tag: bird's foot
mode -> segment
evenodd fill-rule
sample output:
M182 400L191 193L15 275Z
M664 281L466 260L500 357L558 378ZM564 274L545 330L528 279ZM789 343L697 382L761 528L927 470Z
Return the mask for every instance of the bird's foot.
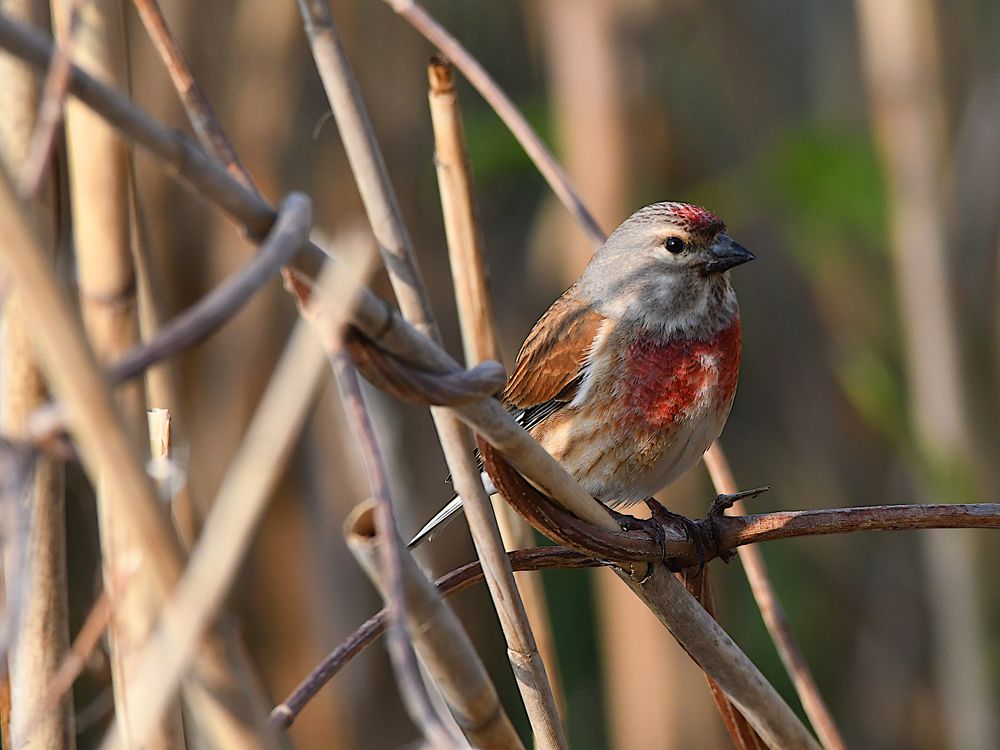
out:
M714 548L721 559L725 562L729 562L736 555L733 550L721 550L721 535L718 526L718 518L724 515L726 510L732 507L736 501L746 498L754 498L770 490L770 486L765 486L730 494L719 494L714 500L710 506L707 517L709 531Z
M706 547L704 531L697 522L683 515L675 513L669 510L653 498L648 498L645 502L651 513L651 519L661 530L666 525L682 525L689 539L695 544L698 557L698 566L697 570L698 576L704 568L706 561ZM679 572L684 566L678 562L667 560L666 565L674 572Z
M622 529L627 532L637 531L644 532L651 537L660 549L660 557L664 562L669 564L666 555L666 535L662 524L651 518L647 519L634 517L608 508L609 512Z

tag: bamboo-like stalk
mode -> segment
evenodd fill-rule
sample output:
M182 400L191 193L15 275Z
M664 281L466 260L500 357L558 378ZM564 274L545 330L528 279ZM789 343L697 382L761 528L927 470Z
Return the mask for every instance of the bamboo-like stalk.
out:
M434 675L453 714L475 747L504 748L524 748L501 705L489 677L472 644L453 611L443 601L441 595L424 574L408 552L401 551L401 574L406 604L405 614L414 637L414 644L424 663ZM357 506L345 523L345 537L349 547L361 566L387 599L386 584L379 569L377 559L386 541L374 520L374 504L370 501Z
M361 196L403 315L432 340L441 340L407 231L355 79L338 36L329 8L324 0L298 0L308 39ZM492 508L481 481L467 431L453 414L443 408L431 410L454 485L463 500L475 547L486 568L489 587L508 646L508 654L539 746L543 748L565 748L566 741L548 679L507 559Z
M13 499L30 518L27 539L9 539L5 548L22 550L16 559L4 560L6 607L18 620L19 628L8 647L5 673L10 689L9 711L3 711L2 743L7 747L76 747L71 694L52 704L46 701L48 687L69 647L63 467L44 457L38 457L25 497ZM0 430L11 440L27 435L29 415L45 401L45 385L30 342L31 322L16 290L3 303L3 329L0 344ZM7 57L0 60L0 167L14 175L26 160L40 94L37 76L18 62ZM46 236L45 262L55 265L55 215L48 200L36 210L36 227ZM28 23L44 26L48 18L45 1L15 2L3 0L0 9L16 14Z
M944 212L946 207L944 170L945 104L936 67L941 55L934 5L930 0L856 0L862 64L867 86L873 132L878 148L887 189L894 275L904 344L909 405L917 446L926 462L919 481L936 492L961 493L976 485L971 458L974 442L964 391L967 384L959 339L960 325L952 291L953 268L959 257L948 250ZM984 630L981 587L973 547L956 535L937 534L926 537L924 552L935 636L934 662L944 722L953 747L1000 747L1000 724L996 711L997 692L991 684L984 656L990 650Z
M452 276L467 367L487 360L502 361L493 315L492 297L489 286L488 274L457 93L449 63L436 58L429 65L429 103L435 137L435 164L438 180ZM516 581L561 715L565 720L565 707L551 625L540 575L525 574ZM532 545L532 528L500 497L493 505L502 539L507 549L525 548Z
M761 549L756 546L742 546L737 550L756 602L780 657L791 679L807 716L826 750L845 750L846 746L809 669L806 660L792 634L785 612L770 580ZM728 463L719 446L715 444L707 452L704 459L716 490L723 494L733 494L739 491ZM746 515L745 503L738 499L732 506L732 515Z
M108 364L140 341L135 292L135 278L130 243L129 156L126 142L98 116L76 102L69 101L66 112L69 174L78 287L84 326L98 360ZM151 628L159 600L142 546L116 508L131 500L101 476L96 488L104 583L117 602L108 629L116 721L122 734L132 742L132 719L131 684L136 678L135 656ZM74 55L78 65L105 81L122 88L127 79L121 0L104 0L81 6ZM145 395L143 383L136 381L119 390L116 397L134 441L146 434ZM150 738L153 750L184 747L180 710L178 705L167 714L157 735ZM68 37L69 7L55 1L54 15L64 37ZM121 581L131 577L131 585L120 591L113 590L113 581ZM125 571L134 568L129 577Z

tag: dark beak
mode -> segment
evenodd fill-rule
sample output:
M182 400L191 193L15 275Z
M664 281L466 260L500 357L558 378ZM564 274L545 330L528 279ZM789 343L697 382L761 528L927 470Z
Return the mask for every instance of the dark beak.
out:
M726 271L734 267L755 259L755 256L746 249L732 240L727 234L722 233L709 248L710 258L706 266L707 271L715 273Z

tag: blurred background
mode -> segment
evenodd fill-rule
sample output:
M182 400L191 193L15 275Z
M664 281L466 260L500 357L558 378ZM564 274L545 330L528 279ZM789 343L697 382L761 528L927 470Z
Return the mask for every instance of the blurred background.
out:
M507 3L431 0L427 7L479 58L553 147L607 232L642 205L666 199L700 203L719 215L759 260L734 274L744 316L744 361L739 391L723 441L741 487L773 486L752 504L755 511L903 502L996 500L1000 483L998 245L1000 186L1000 3L983 0L858 0L850 4L810 0L546 0ZM996 747L1000 684L1000 556L995 535L967 531L853 535L769 543L763 550L795 633L850 747L874 748ZM377 597L344 548L339 527L348 510L367 494L359 457L345 431L337 394L328 382L265 520L232 603L272 696L280 700L328 652L379 606ZM332 237L364 216L293 2L174 0L163 9L248 170L271 201L296 188L313 196L320 227ZM711 748L728 743L702 676L661 627L607 571L545 573L574 749ZM592 250L495 114L458 78L506 365L538 316L580 272ZM368 104L451 352L461 352L435 179L425 65L434 50L381 1L334 0L333 10ZM196 505L212 498L296 317L292 303L275 282L223 330L179 360L180 400L172 406L175 450ZM180 311L245 262L252 248L227 221L192 197L140 151L137 162L141 210L169 312ZM290 735L297 748L391 748L418 737L401 706L381 643L346 667L295 722ZM369 392L397 480L398 518L404 534L415 529L451 495L428 413ZM721 621L788 700L799 709L738 565L713 564ZM81 473L68 477L72 633L78 630L99 581L94 505ZM454 598L518 725L526 727L489 597L482 587ZM168 79L136 18L129 19L133 95L145 109L180 129L189 129ZM75 690L81 748L92 746L108 719L107 663L95 658ZM436 573L470 560L473 554L465 524L458 521L421 553ZM714 495L700 466L661 498L682 513L700 516Z

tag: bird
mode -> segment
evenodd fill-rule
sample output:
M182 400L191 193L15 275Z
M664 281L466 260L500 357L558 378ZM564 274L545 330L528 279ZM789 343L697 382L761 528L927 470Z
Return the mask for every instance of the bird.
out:
M594 497L616 511L647 500L692 468L723 431L735 397L741 354L741 317L729 270L756 258L729 236L724 222L706 208L682 202L660 202L638 209L616 229L594 255L578 280L547 309L525 339L500 397L505 409ZM461 498L455 497L411 539L411 548L427 540L461 509ZM488 494L497 492L485 471L482 478Z

